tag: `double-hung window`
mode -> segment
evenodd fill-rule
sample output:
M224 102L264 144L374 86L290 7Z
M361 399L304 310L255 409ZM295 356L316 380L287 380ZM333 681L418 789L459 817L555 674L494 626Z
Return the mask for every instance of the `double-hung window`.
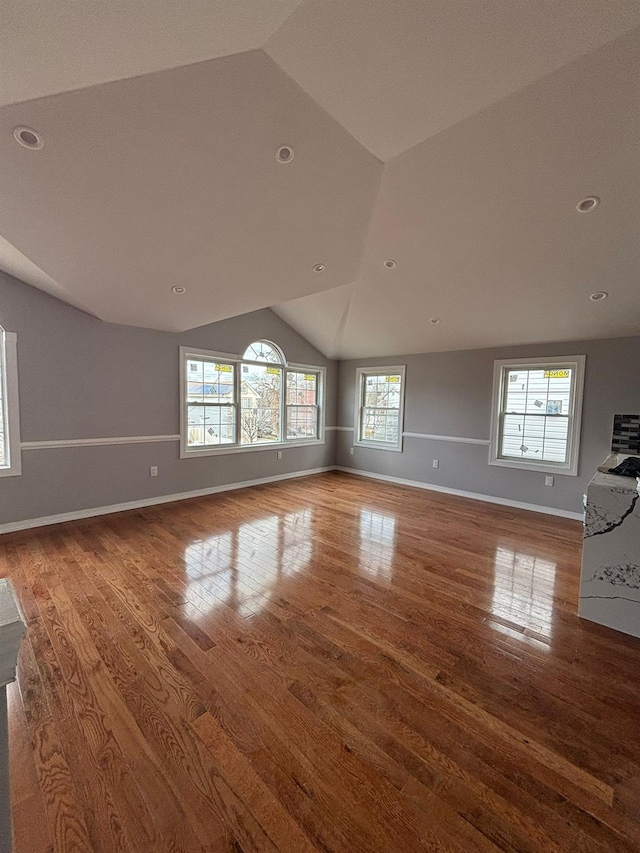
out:
M186 370L185 381L187 417L187 447L213 447L234 444L236 440L237 411L236 394L236 364L201 356L194 355L186 359L185 366Z
M355 445L397 451L402 451L402 440L404 405L405 365L389 367L357 368L356 378Z
M490 457L490 464L553 473L577 475L585 356L570 356L543 359L503 360L495 362Z
M324 389L324 368L299 365L288 365L282 352L273 342L255 341L239 356L181 347L181 457L240 450L259 449L274 445L291 446L323 442L322 396Z
M13 476L21 474L20 435L19 424L19 408L17 366L17 340L15 334L6 332L0 326L0 476Z
M286 376L286 440L298 439L313 439L318 437L320 408L318 404L319 396L320 375L317 371L293 370L288 370Z

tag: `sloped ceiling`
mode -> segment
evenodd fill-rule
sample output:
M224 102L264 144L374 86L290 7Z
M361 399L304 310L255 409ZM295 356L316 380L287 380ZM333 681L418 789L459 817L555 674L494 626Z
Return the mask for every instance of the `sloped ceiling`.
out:
M23 124L39 129L46 141L41 152L22 149L7 132L0 138L1 185L0 234L66 289L70 301L79 300L101 319L175 331L234 316L356 278L383 166L307 96L263 51L255 51L3 108L0 114L10 128ZM295 139L294 161L282 166L274 156L279 144ZM175 284L188 289L179 299L170 290ZM323 262L327 269L319 275L312 267Z
M640 334L640 174L639 165L640 39L636 32L579 60L530 87L491 106L387 163L359 277L350 287L308 297L278 308L278 313L329 355L345 358ZM591 193L602 197L599 205L592 213L577 214L575 203ZM610 293L607 300L593 303L588 297L597 290ZM388 271L383 261L395 258L398 267ZM336 336L338 314L343 322Z
M640 22L637 3L595 0L535 0L531 2L459 0L310 0L299 8L267 43L266 51L322 106L383 162L475 113L487 105L551 73L555 69L617 37Z
M3 0L0 15L0 105L11 104L239 53L260 47L304 0L191 0L187 3L176 0L94 0L89 3L66 0Z
M135 4L97 0L82 15L72 0L10 0L4 6L0 56L0 267L105 320L178 331L269 305L329 356L355 357L640 333L638 209L640 6L635 0L546 0L443 3L438 0L224 0L184 4L174 0L143 0ZM24 150L12 137L16 126L35 128L46 142L41 151ZM602 201L592 213L579 215L575 202L593 193ZM295 157L287 165L276 162L275 151L282 144L293 145ZM609 299L595 304L587 297L596 290L608 290ZM187 288L179 297L170 290L175 284Z

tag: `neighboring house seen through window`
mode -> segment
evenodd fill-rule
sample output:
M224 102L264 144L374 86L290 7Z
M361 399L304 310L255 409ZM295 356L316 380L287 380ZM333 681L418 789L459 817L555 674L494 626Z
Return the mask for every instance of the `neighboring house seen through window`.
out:
M242 357L235 357L199 350L181 348L182 394L182 455L210 453L233 449L253 449L276 444L320 443L323 439L321 416L324 368L288 365L282 352L275 344L265 341L256 341L248 347Z
M0 326L0 476L12 476L21 474L21 464L19 422L19 408L17 366L17 340L15 334L6 332Z
M356 368L356 404L355 421L356 427L355 444L389 450L402 451L402 443L405 373L405 365L392 367Z
M526 359L518 361L496 361L494 371L493 406L490 464L551 472L577 475L585 356L571 356L545 359Z

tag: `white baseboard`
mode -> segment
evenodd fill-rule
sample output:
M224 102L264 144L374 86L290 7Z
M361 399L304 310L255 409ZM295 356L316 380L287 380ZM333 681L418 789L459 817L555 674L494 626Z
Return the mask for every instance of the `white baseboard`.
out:
M453 495L505 506L582 521L584 514L550 507L511 500L495 496L465 491L424 482L406 479L340 466L335 466L335 470L356 475L401 485Z
M302 477L335 470L334 466L327 466L277 475L245 481L226 484L191 491L148 498L111 505L84 509L48 516L11 522L0 525L0 534L12 532L97 516L109 514L193 498L265 484Z

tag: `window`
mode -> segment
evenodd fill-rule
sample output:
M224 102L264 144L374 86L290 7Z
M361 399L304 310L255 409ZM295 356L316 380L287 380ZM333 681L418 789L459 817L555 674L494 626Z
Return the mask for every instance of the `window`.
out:
M404 399L405 366L395 366L393 367L359 368L356 372L356 410L355 414L356 432L355 444L381 449L402 451L402 438Z
M491 435L490 464L572 475L577 474L585 356L571 356L545 359L526 359L518 361L496 361L494 369L493 414Z
M262 363L247 364L242 363L241 390L242 399L240 421L240 443L244 445L272 443L281 441L281 420L283 367Z
M265 341L259 341L250 345L244 353L243 360L255 362L265 362L279 364L284 364L284 355L275 345Z
M12 476L21 474L20 436L19 431L19 409L17 370L17 339L15 334L5 332L0 326L0 476Z
M237 408L235 398L235 376L236 368L234 364L193 357L186 360L186 393L188 417L187 422L188 426L187 445L191 447L207 447L234 444L236 439Z
M316 371L308 373L296 371L287 371L286 401L286 433L287 439L303 438L303 439L316 438L318 433L319 408L318 403L318 393L319 375Z
M251 344L240 357L181 347L181 386L182 408L181 433L181 457L262 448L269 445L294 446L298 444L320 443L324 441L321 408L325 368L287 364L283 352L274 344L267 341L258 341Z

